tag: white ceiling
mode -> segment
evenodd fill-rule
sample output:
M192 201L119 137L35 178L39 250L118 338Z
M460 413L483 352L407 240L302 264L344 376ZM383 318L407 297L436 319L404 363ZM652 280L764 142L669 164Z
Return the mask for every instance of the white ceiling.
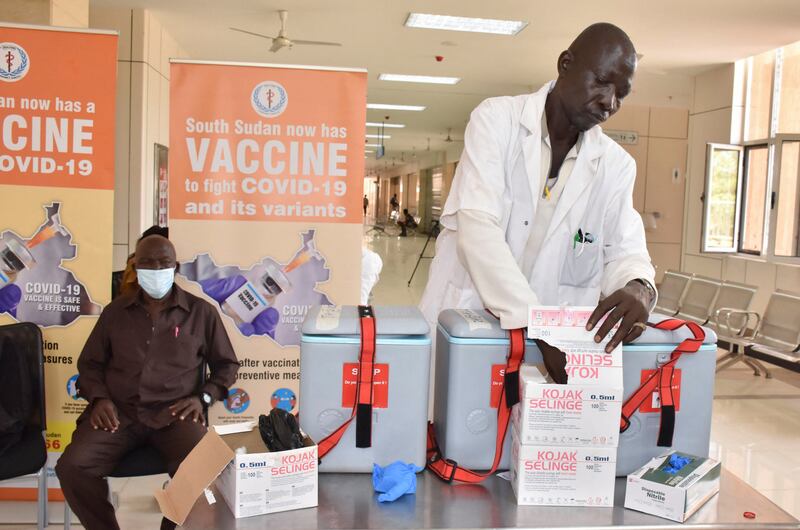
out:
M614 22L628 32L643 58L629 102L653 105L690 105L693 75L712 67L800 40L800 0L573 0L554 2L535 0L212 0L91 0L92 6L149 8L193 59L302 64L367 68L369 72L368 100L372 102L426 105L425 112L368 111L369 122L385 118L408 125L404 130L392 129L387 144L387 157L425 150L430 137L432 150L444 150L448 127L453 129L453 137L460 139L471 109L488 96L529 92L554 76L557 56L585 26L598 21ZM525 20L530 23L517 37L407 28L402 25L410 12ZM270 54L269 41L228 30L232 26L274 36L278 33L278 9L289 10L287 29L289 38L341 42L343 47L299 46ZM383 72L394 73L455 76L463 78L456 86L423 85L380 81L376 77ZM442 62L435 61L435 55L445 56Z

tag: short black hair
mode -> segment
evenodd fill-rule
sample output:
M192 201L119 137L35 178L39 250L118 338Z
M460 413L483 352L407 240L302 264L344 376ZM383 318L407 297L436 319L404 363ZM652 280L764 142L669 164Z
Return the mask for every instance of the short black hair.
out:
M149 236L154 235L159 235L169 240L169 231L168 227L162 227L158 225L154 225L144 231L140 238L137 240L137 244L143 239Z

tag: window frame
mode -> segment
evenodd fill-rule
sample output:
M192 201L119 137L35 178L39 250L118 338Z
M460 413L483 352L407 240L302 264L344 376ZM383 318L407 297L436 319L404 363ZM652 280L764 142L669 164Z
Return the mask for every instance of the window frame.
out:
M771 215L769 210L772 194L772 179L774 155L774 145L772 139L767 140L755 140L742 143L743 151L740 179L742 188L739 216L740 220L737 237L737 253L741 255L762 257L768 254L770 220ZM764 217L762 224L762 234L761 251L747 250L742 248L745 230L744 229L748 199L747 195L749 176L747 172L748 149L767 147L767 171L765 187L765 197L763 205Z
M701 254L727 254L749 259L758 259L776 263L796 265L800 264L800 256L777 256L775 252L778 217L778 202L780 195L780 164L784 142L791 141L800 142L800 133L778 133L781 103L781 85L783 73L783 46L774 50L774 66L770 90L770 114L768 120L769 128L767 137L745 140L749 130L750 120L750 103L752 88L750 81L753 75L753 56L746 59L745 98L740 142L736 144L707 143L706 168L702 222ZM718 250L706 248L706 225L709 206L708 195L711 172L711 149L716 148L732 149L737 147L740 149L738 185L737 194L737 211L734 224L735 248L731 250L726 249ZM746 219L747 191L750 177L746 173L747 168L748 148L766 146L768 150L768 162L765 195L763 237L760 252L741 249ZM800 255L800 240L797 247Z
M703 195L703 206L701 248L701 253L718 254L733 254L738 252L739 244L740 222L743 182L743 173L744 147L740 145L716 143L707 143L706 154L706 164L705 191ZM738 160L737 181L737 187L734 214L734 231L733 246L730 248L708 248L706 238L707 234L706 230L711 203L710 199L712 168L712 152L715 150L730 150L739 152Z
M781 160L783 152L783 142L800 142L800 134L786 133L782 133L774 135L774 159L769 191L770 204L768 204L770 221L769 225L770 229L770 234L777 234L778 212L777 206L780 195L780 184ZM776 242L774 237L769 237L769 252L767 255L771 261L778 263L791 264L796 264L800 263L800 256L779 256L775 254L775 250ZM800 253L800 242L798 242L798 253Z

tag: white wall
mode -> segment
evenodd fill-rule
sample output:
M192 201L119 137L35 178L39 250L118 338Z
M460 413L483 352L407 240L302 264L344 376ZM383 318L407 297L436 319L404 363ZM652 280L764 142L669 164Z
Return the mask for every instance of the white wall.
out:
M688 125L689 108L632 105L627 103L603 125L604 130L630 131L638 133L637 144L622 144L623 148L635 159L637 170L633 201L635 209L641 214L651 214L657 217L655 227L645 228L649 254L656 269L656 280L660 281L666 269L677 269L680 265L684 199L686 179Z

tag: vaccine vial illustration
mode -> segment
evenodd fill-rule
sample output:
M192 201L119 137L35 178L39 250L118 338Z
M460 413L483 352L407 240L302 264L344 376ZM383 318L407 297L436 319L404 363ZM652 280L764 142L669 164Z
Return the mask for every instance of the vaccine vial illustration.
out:
M10 237L4 237L0 239L0 288L15 281L19 273L25 269L31 269L36 263L35 259L28 248L17 240Z
M281 267L278 263L268 257L264 262L261 276L256 279L249 279L238 289L225 299L221 306L222 311L233 319L239 325L252 322L256 317L273 304L276 297L291 290L292 286Z

